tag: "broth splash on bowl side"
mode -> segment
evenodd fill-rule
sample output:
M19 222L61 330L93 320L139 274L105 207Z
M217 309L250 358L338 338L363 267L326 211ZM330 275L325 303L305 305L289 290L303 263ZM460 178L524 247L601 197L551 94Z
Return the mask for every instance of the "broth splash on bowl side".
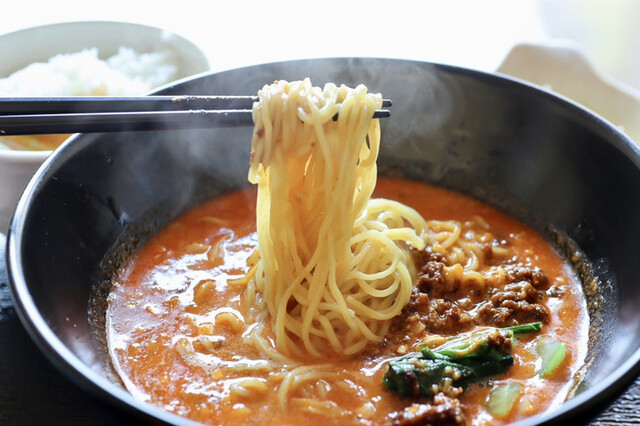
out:
M384 424L419 418L492 424L509 423L549 410L563 402L585 357L588 333L588 317L578 278L567 263L541 235L511 217L483 203L451 191L401 179L380 178L374 196L396 200L417 210L433 229L457 222L461 231L446 258L434 254L433 246L414 254L419 273L411 301L393 323L387 336L378 344L371 344L357 356L293 357L293 364L267 362L254 345L245 340L253 327L247 314L245 280L257 245L254 189L233 192L212 200L182 215L149 241L115 279L107 313L107 336L112 360L127 389L139 399L188 418L211 424L297 424L303 418L307 424ZM510 338L513 363L504 373L466 386L439 387L435 398L421 395L405 397L391 392L384 382L391 362L418 352L426 344L435 351L447 337L490 327L503 327L540 321L543 330ZM543 354L550 341L566 345L566 355L551 367ZM475 245L479 265L456 264L456 250ZM284 383L293 369L318 372L317 378ZM440 278L440 273L453 286L437 288L433 286ZM484 279L463 273L458 281L449 277L471 269ZM286 384L289 396L284 403L280 395Z

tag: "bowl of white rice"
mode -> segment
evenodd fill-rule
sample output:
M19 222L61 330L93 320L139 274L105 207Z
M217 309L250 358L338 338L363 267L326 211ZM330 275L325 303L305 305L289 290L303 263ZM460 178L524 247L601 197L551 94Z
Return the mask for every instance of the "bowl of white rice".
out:
M152 26L122 22L94 21L82 21L53 24L25 29L0 36L0 97L47 96L134 96L141 95L178 80L208 71L210 64L206 54L197 46L182 36ZM5 232L17 200L28 180L42 163L69 135L39 135L41 136L0 137L0 232Z

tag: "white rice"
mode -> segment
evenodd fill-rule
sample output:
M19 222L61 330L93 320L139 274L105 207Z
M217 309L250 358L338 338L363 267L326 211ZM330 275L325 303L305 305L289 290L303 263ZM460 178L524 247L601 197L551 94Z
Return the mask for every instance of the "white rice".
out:
M98 48L87 49L76 53L55 55L45 63L34 63L4 78L0 78L0 96L126 96L141 95L174 79L178 68L169 52L138 53L129 47L120 47L117 54L105 60L98 59Z

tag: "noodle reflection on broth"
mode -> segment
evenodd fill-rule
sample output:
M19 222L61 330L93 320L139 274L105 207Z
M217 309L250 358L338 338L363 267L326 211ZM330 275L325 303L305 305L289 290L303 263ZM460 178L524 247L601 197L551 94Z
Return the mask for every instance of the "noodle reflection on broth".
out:
M254 123L249 180L258 185L257 226L260 259L249 282L249 306L253 305L252 319L259 324L250 335L256 345L272 353L262 333L266 323L271 323L275 337L275 349L282 354L302 356L306 353L319 357L328 347L338 354L353 355L363 350L367 344L380 341L386 334L391 322L408 302L416 274L409 248L423 249L426 222L416 211L397 202L371 199L377 176L376 162L380 140L379 121L372 119L375 110L383 105L381 96L368 93L362 84L354 89L329 83L322 90L307 80L293 82L279 81L262 89L254 109Z

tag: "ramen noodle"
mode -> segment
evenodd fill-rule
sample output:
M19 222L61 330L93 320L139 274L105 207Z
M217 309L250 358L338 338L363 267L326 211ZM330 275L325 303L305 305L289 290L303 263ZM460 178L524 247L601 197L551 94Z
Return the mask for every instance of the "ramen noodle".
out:
M284 354L322 356L326 347L336 354L351 355L362 351L367 344L381 342L391 322L408 302L416 274L409 248L423 249L426 223L416 211L391 200L370 200L376 181L376 161L380 137L379 122L370 118L382 104L381 96L368 94L364 85L354 89L327 84L323 90L312 87L308 79L300 82L278 82L259 91L260 101L254 110L256 128L253 138L249 181L258 185L257 224L259 258L248 289L258 322L265 325L269 321L275 335L276 350ZM269 345L261 334L263 326L258 326L252 334L257 346L265 348Z

